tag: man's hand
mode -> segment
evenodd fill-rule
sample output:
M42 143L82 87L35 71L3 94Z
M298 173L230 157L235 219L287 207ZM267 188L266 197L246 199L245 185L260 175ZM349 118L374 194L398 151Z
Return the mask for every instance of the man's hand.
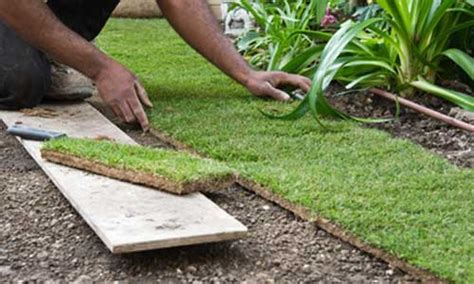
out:
M128 123L138 122L144 131L149 131L149 122L145 112L142 106L142 104L148 107L152 107L152 103L149 99L147 94L137 78L129 71L121 65L115 62L111 62L108 67L101 71L95 82L102 98L112 109L114 113Z
M308 92L311 87L311 80L305 77L298 75L289 74L284 72L254 72L250 73L248 78L244 84L250 92L259 97L272 98L276 100L283 101L287 101L291 98L288 94L277 87L290 86L296 87L301 89L305 92Z

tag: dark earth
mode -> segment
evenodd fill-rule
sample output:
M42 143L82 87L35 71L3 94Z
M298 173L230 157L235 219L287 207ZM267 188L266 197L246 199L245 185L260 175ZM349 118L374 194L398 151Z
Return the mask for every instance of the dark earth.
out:
M395 103L368 92L364 92L348 95L333 95L341 90L341 86L333 86L329 98L331 103L337 108L358 117L371 118L379 117L394 118L391 122L376 124L366 124L365 127L374 127L385 131L389 133L394 137L404 139L408 139L439 155L444 157L457 166L467 168L474 168L474 134L451 126L443 122L431 118L406 108L401 107L398 119L396 116L396 108ZM474 113L463 110L445 101L429 95L415 95L411 100L434 110L451 116L468 123L474 124ZM473 93L469 88L460 90L471 95Z
M83 282L114 280L182 282L202 283L207 282L238 282L255 283L294 282L404 282L417 280L360 251L320 230L312 223L301 219L289 212L237 186L220 193L207 195L216 203L247 226L250 232L248 238L239 241L201 245L121 255L112 255L95 234L75 211L14 138L7 135L3 123L0 127L0 177L1 211L0 282L26 280L54 280ZM458 166L472 168L474 164L474 135L451 127L408 110L403 110L399 119L389 123L366 125L387 131L396 137L409 139L443 156ZM392 116L395 109L393 103L370 94L330 97L330 101L338 107L358 116ZM436 99L414 98L442 112L458 116L457 110L452 106ZM163 148L163 143L150 135L144 135L136 130L127 129L128 134L142 144Z
M258 283L289 282L400 282L417 280L334 238L311 223L300 219L291 213L239 187L231 188L221 193L209 195L211 199L249 228L249 237L239 241L201 245L121 255L112 255L95 234L75 211L14 138L7 135L3 124L0 128L0 188L2 217L0 223L0 282L13 281L74 281L84 283L111 280L181 282L201 283L206 282L235 282ZM137 130L128 132L141 143L157 146L163 145L152 136L142 136Z

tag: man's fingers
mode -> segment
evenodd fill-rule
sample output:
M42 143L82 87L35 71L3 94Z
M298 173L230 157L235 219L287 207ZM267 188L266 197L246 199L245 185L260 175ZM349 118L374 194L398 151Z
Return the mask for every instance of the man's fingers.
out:
M140 100L145 106L149 107L153 107L153 105L149 98L149 97L146 91L141 84L137 81L134 83L134 87L137 94Z
M116 116L121 118L124 119L125 119L122 114L121 110L120 109L117 105L110 105L110 106L112 110Z
M142 106L138 100L138 99L133 100L132 98L132 100L128 100L127 102L134 115L134 116L138 121L143 131L147 132L149 129L149 122L146 114Z
M290 84L294 86L296 86L301 89L305 92L307 92L310 90L311 86L311 80L303 76L297 75L285 74L285 75L281 80L283 84Z
M130 107L127 102L122 102L120 105L120 110L122 114L122 116L127 123L132 123L136 121L136 119Z
M266 95L276 100L281 101L286 101L290 100L291 97L286 93L285 92L274 87L269 83L267 82L265 87L264 92Z
M312 84L312 82L309 78L305 77L302 76L302 78L304 82L304 83L306 86L306 90L303 91L308 92L309 92L311 88Z

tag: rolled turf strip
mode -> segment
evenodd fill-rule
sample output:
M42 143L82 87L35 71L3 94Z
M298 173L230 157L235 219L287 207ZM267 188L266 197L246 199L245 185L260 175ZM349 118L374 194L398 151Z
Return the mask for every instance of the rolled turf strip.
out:
M164 149L160 149L131 145L119 144L111 141L68 138L46 141L41 150L42 157L48 161L109 177L162 190L171 193L181 195L199 191L208 192L221 190L229 187L235 182L236 178L234 171L222 163L212 160L198 157L189 153Z

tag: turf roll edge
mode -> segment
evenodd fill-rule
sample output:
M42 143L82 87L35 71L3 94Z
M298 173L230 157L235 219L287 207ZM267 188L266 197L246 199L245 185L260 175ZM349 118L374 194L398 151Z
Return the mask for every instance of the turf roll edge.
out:
M48 141L44 144L41 150L42 157L48 161L120 180L143 185L178 195L182 195L197 192L211 192L228 188L235 182L236 178L232 170L220 163L209 159L200 158L188 153L184 153L171 150L150 148L140 146L120 144L108 141L67 138Z

